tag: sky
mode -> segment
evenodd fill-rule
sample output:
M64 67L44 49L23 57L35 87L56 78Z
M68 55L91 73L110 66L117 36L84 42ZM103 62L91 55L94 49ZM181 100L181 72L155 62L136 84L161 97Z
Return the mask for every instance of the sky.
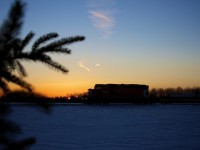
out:
M184 87L182 88L200 86L200 0L55 0L23 0L26 4L26 11L23 28L21 32L21 37L24 37L29 31L33 31L36 35L33 41L42 35L51 32L57 32L61 38L71 36L82 35L86 37L85 41L74 43L68 46L73 52L69 55L51 55L51 57L65 66L70 71L66 74L55 71L40 63L28 62L22 62L28 72L28 76L25 80L29 82L34 86L35 90L48 96L64 96L71 94L86 92L89 88L93 88L95 84L105 84L109 83L122 84L148 84L150 89L155 88ZM13 0L0 0L0 23L5 19L9 8ZM28 52L30 47L26 47Z

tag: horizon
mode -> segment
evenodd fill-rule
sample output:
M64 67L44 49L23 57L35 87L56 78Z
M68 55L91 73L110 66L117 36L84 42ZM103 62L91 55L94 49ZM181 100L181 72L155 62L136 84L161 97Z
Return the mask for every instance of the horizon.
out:
M172 1L164 0L163 1L155 0L150 1L146 0L139 0L123 2L119 0L104 0L100 1L96 0L75 1L71 0L67 1L61 0L59 2L46 0L42 1L27 0L23 0L26 4L26 11L21 36L22 38L30 31L36 33L34 40L40 36L50 32L57 32L62 37L80 35L87 37L83 42L73 44L68 46L72 51L71 55L51 55L51 57L65 66L70 71L66 75L51 69L39 63L28 62L23 62L28 74L26 80L33 85L36 91L51 97L61 96L65 96L69 94L87 92L88 88L93 88L96 83L105 84L111 83L116 84L143 84L148 85L150 89L155 88L175 88L180 87L185 88L200 87L200 70L199 66L200 62L200 8L200 0L176 0ZM11 4L14 0L0 1L0 6L1 12L0 16L1 24L6 17ZM14 89L18 86L11 85ZM30 47L25 48L28 51Z

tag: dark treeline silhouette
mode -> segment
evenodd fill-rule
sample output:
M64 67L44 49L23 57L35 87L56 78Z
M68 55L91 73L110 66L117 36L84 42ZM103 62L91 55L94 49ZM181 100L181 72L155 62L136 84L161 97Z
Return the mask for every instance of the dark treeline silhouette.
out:
M25 51L26 47L33 38L35 34L31 31L23 38L20 37L20 33L22 28L25 9L25 4L19 0L15 0L11 6L10 10L6 19L1 23L0 30L0 149L11 150L18 150L25 149L31 145L35 142L35 138L28 138L20 140L15 139L15 134L20 133L20 127L13 122L9 120L8 115L10 111L10 107L3 102L16 100L17 101L29 100L33 102L37 102L41 106L45 106L47 109L46 105L41 104L41 101L46 100L44 96L34 93L33 86L23 79L27 76L27 72L21 62L22 61L27 61L40 62L54 69L63 73L67 73L68 71L65 67L52 59L48 54L54 54L59 53L66 54L70 54L71 50L64 46L80 41L82 41L86 38L83 36L77 36L67 37L55 40L59 35L54 32L43 35L34 41L30 51ZM18 91L12 92L8 85L9 81L10 82L22 87L23 91ZM55 41L48 42L53 39Z
M123 97L122 97L116 94L117 91L114 92L112 88L111 92L115 94L106 97L103 95L101 95L101 91L98 95L91 96L91 89L86 93L81 93L77 94L77 93L66 96L48 97L42 96L44 95L29 92L25 91L15 91L11 93L8 93L6 97L5 97L0 100L9 103L9 102L20 103L37 103L41 104L45 106L45 104L64 103L74 103L101 104L106 103L104 104L113 103L147 103L145 104L152 103L161 103L165 102L172 103L179 103L183 102L188 103L200 103L200 89L199 87L187 88L183 88L179 87L177 88L169 88L165 89L161 88L156 89L152 89L148 91L148 95L145 97L128 97L131 95Z
M95 104L99 104L120 103L145 103L143 104L155 103L200 103L200 89L199 87L189 88L183 88L180 87L176 88L169 88L165 89L161 88L156 89L152 89L148 92L148 96L144 97L128 97L131 95L123 97L122 97L116 94L117 91L114 92L112 88L111 92L115 94L112 94L111 96L104 97L106 96L100 94L102 93L96 94L92 97L89 89L88 93L72 94L69 96L65 96L51 97L53 98L48 97L48 98L42 95L28 92L24 91L17 91L7 94L7 96L1 100L6 102L29 103L38 103L43 104L66 103L80 103Z
M185 98L183 97L187 98L191 98L200 97L200 87L186 88L176 87L178 88L165 88L167 89L160 88L156 89L154 88L149 91L149 96L152 97L161 98L165 97L169 97L173 98L171 97L178 98L180 97Z

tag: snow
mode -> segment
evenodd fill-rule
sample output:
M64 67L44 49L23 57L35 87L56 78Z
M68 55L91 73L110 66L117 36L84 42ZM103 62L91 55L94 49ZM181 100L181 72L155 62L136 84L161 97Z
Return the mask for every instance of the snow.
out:
M143 150L178 149L199 149L200 145L198 142L200 139L200 127L199 125L200 121L199 117L200 113L200 105L107 105L103 106L73 105L56 105L58 106L53 106L50 114L44 113L30 106L13 106L13 115L10 117L22 126L23 133L20 137L28 137L33 136L37 138L37 143L31 147L31 150L64 150L68 149L73 150L73 149L88 150L88 149L103 150L107 149L112 150Z

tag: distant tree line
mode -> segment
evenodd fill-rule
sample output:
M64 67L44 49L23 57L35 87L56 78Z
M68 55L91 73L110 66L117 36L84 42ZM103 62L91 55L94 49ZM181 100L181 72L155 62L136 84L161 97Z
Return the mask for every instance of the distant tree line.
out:
M165 88L167 89L159 88L154 88L149 91L149 97L155 97L159 98L166 97L200 97L200 87L196 87L190 88L191 87L186 88L179 87L175 88Z

